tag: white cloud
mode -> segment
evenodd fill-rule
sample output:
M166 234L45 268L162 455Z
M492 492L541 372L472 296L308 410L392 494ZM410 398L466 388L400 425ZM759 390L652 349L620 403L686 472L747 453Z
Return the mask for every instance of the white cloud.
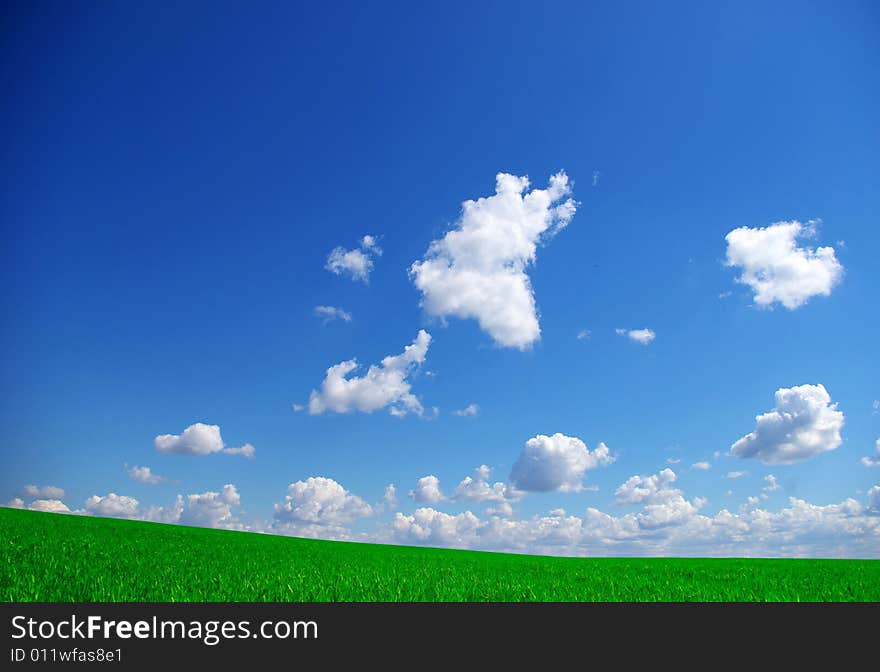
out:
M373 258L382 254L381 248L377 245L376 238L366 234L360 241L360 247L350 250L340 247L334 248L328 256L325 265L325 269L337 275L347 275L353 280L357 280L367 283L373 267Z
M322 322L326 324L337 319L346 322L351 322L353 318L350 312L334 306L319 305L314 308L314 314L317 316L322 318Z
M696 470L706 471L711 469L711 464L706 461L701 461L692 464L690 468Z
M220 452L231 454L239 454L248 458L253 457L254 449L249 443L239 448L224 448L219 426L198 422L189 426L179 435L168 434L160 435L155 438L155 447L162 453L202 456Z
M777 478L773 474L769 474L762 479L768 484L766 486L762 487L762 491L765 493L773 492L778 490L782 487L778 483Z
M462 409L458 410L453 410L452 413L453 415L463 417L474 416L478 415L479 411L479 407L476 403L472 403Z
M816 228L815 222L801 223L797 221L782 221L763 228L740 227L726 234L727 250L726 264L742 269L737 282L747 285L754 291L754 303L760 307L770 307L776 301L792 311L804 304L812 297L819 295L827 296L843 276L843 266L838 262L833 247L819 247L815 249L797 246L797 239L814 236Z
M148 508L141 516L142 519L153 522L167 523L172 524L179 523L184 509L184 498L178 494L173 504L167 507L163 506L156 506Z
M765 464L790 464L808 459L824 452L836 449L842 442L840 431L844 423L844 414L837 410L837 404L832 404L830 396L822 384L778 389L775 394L775 410L756 416L756 426L754 431L735 442L731 447L730 454L740 458L757 458Z
M880 400L874 400L872 403L872 415L877 415L880 411Z
M584 330L579 331L576 337L578 341L579 340L585 340L590 338L591 336L591 331L586 329L582 329Z
M456 515L447 514L428 507L421 507L409 516L398 512L391 526L394 539L402 542L467 548L476 542L480 522L474 514L469 511Z
M642 345L647 345L656 339L656 333L652 330L647 328L641 329L629 330L621 328L614 329L618 335L625 336L631 340Z
M59 499L49 499L43 498L34 500L27 506L23 499L16 497L9 501L4 506L8 508L21 509L36 511L58 513L70 513L70 509Z
M359 497L351 493L333 479L322 477L310 477L304 481L298 481L289 485L285 499L274 506L274 517L277 523L297 525L343 526L361 518L373 515L373 508Z
M22 487L22 492L25 497L36 499L59 500L65 498L65 492L62 488L54 486L38 486L31 484Z
M146 484L158 484L167 480L163 477L153 473L149 466L136 466L138 465L126 469L126 473L134 480Z
M396 494L396 488L394 484L388 484L385 489L382 502L382 508L385 510L395 510L398 506L398 500Z
M94 495L88 498L85 503L85 512L89 515L105 517L111 517L132 518L136 516L138 512L139 503L137 499L131 497L119 495L113 492L111 492L105 496Z
M423 415L423 406L411 391L411 385L407 378L425 359L432 336L421 329L412 344L405 347L404 352L398 355L385 357L379 365L371 365L362 377L347 377L359 367L355 359L342 362L327 369L326 376L321 386L321 391L313 390L309 400L309 412L313 415L329 411L340 413L359 411L369 413L388 406L392 415L404 415L410 412Z
M502 482L490 483L491 469L486 465L482 465L475 470L473 476L466 477L458 485L450 498L455 501L490 503L494 505L486 511L491 514L506 516L513 515L512 504L520 500L524 493Z
M728 471L722 478L729 479L737 479L745 476L749 473L746 471Z
M433 504L445 500L445 497L440 490L439 479L433 475L428 475L419 479L415 488L409 492L409 497L415 501L421 503L429 503Z
M599 443L596 449L591 453L581 439L557 433L552 436L538 435L528 440L513 467L509 479L512 485L520 490L543 492L553 491L568 492L576 492L583 489L582 481L586 471L607 465L614 461L607 446L603 443Z
M674 465L680 463L682 459L678 458L673 458L671 457L666 459L666 463L670 465Z
M875 445L875 454L871 456L866 456L862 457L861 461L863 465L868 466L880 466L880 439L877 439Z
M232 508L240 505L240 496L234 484L225 484L219 493L211 491L199 494L191 494L186 497L186 506L180 517L180 523L187 525L216 528L237 528L241 526L233 515Z
M665 467L660 473L648 476L633 475L615 491L615 498L619 504L659 503L668 501L681 494L677 488L670 488L669 485L677 480L677 476L674 471Z
M255 454L255 447L249 443L246 443L240 447L236 447L224 448L222 452L226 454L236 455L240 455L248 459L253 459Z
M61 501L56 499L37 499L30 504L27 508L34 511L38 511L58 513L69 513L70 511L68 507Z
M432 242L422 260L414 262L410 268L410 276L422 295L421 305L430 316L477 319L481 327L499 346L526 349L541 337L535 299L527 269L536 259L537 244L555 234L571 221L578 204L569 197L571 187L565 172L551 176L549 188L528 190L529 178L502 173L496 175L496 195L463 202L461 215L454 228L442 238Z

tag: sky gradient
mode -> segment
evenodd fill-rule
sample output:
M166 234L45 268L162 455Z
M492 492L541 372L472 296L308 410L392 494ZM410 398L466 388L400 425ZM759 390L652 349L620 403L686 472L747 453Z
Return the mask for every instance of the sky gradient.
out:
M576 555L716 555L880 557L880 399L878 347L880 116L880 10L871 2L585 3L530 4L484 2L417 8L401 4L359 5L186 3L182 6L22 7L4 23L0 70L6 89L0 111L7 138L2 156L0 386L0 503L306 536Z

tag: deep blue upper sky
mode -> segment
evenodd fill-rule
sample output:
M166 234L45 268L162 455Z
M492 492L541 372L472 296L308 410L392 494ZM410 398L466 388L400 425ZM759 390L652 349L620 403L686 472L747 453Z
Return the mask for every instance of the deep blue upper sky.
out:
M236 483L247 518L268 521L289 484L315 475L331 478L372 504L394 482L405 515L421 505L405 496L422 475L437 475L446 494L482 463L504 482L526 441L537 434L579 436L591 449L605 441L618 460L586 475L599 492L532 494L515 505L519 519L560 507L577 516L589 506L622 516L613 492L630 476L658 473L671 458L686 498L706 497L703 515L736 508L774 473L783 487L761 506L779 511L792 495L822 506L864 496L880 475L860 462L880 435L878 372L880 208L880 10L872 2L482 3L403 4L201 3L24 6L3 22L0 180L0 300L5 318L0 329L0 499L7 501L29 483L63 486L70 509L112 491L151 505ZM427 316L407 271L458 219L462 201L494 194L496 172L527 175L537 189L562 168L573 181L578 210L568 227L542 245L528 271L540 315L541 339L526 351L499 347L473 320ZM833 246L845 274L829 296L815 296L797 310L755 308L751 291L724 262L729 230L819 219L818 233L801 244ZM364 366L401 352L423 327L434 337L422 369L412 380L412 393L441 414L434 420L375 413L294 413L332 365L355 357ZM840 447L797 464L776 466L714 454L755 429L755 415L773 410L776 389L821 383L846 417ZM254 444L257 457L160 455L153 440L199 422L219 425L227 445ZM355 248L364 234L376 235L383 250L366 284L323 269L333 247ZM150 486L127 478L123 464L147 465L172 481ZM343 307L354 319L325 324L312 313L317 304ZM614 333L619 328L652 328L657 339L643 346ZM447 501L437 509L483 515L481 505ZM451 415L472 402L480 406L476 418ZM687 468L703 459L714 463L707 472ZM737 480L721 478L732 469L750 472Z

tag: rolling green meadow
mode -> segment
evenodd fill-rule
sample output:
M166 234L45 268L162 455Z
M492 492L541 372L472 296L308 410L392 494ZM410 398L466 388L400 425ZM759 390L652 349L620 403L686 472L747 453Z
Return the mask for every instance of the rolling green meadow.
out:
M202 601L880 601L880 560L701 559L671 558L565 558L337 542L0 508L0 600L7 602Z

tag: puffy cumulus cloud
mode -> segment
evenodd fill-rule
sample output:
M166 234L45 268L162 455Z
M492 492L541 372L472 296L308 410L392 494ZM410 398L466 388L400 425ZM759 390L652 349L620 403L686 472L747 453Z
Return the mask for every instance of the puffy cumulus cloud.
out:
M726 235L727 247L726 265L742 270L737 282L749 286L754 293L754 303L760 307L769 307L777 301L790 311L803 305L812 297L820 295L828 296L843 276L843 267L836 258L834 247L798 247L797 240L815 235L816 222L783 221L761 228L739 227Z
M23 501L20 499L15 499L14 503L21 503L21 505L14 508L26 508L30 510L37 511L57 513L69 513L71 512L65 503L57 499L38 499L33 501L26 507L23 506Z
M551 436L538 435L528 440L513 467L509 479L512 485L519 490L541 492L557 491L562 492L577 492L583 489L582 479L587 471L598 467L610 465L615 459L606 445L600 442L592 453L581 439L557 433Z
M411 543L465 548L470 547L478 541L479 519L469 510L454 516L428 507L421 507L408 516L398 512L391 524L391 532L394 540L403 543Z
M181 524L204 527L231 529L239 529L243 527L234 516L232 509L239 506L241 502L239 492L234 484L225 484L219 492L210 491L198 494L190 494L185 499L185 505L179 519Z
M834 450L842 443L840 431L844 423L844 414L838 410L824 386L820 384L778 389L775 394L775 410L756 416L756 426L754 431L736 441L731 447L730 454L740 458L755 458L766 464L790 464L806 460L823 452Z
M463 417L473 417L479 415L479 407L477 403L472 403L462 409L452 411L452 415Z
M450 498L455 501L489 503L493 505L486 512L490 514L508 516L513 514L512 504L520 500L524 493L502 482L490 483L491 470L487 465L482 465L475 470L474 476L466 476L458 485Z
M65 495L64 489L54 486L38 486L30 484L22 487L22 493L24 497L38 499L52 499L59 500L64 499Z
M862 464L866 466L880 466L880 439L877 439L875 443L875 454L870 456L865 456L861 458Z
M624 336L637 343L643 345L647 345L656 339L656 334L653 330L648 328L640 329L630 329L618 328L614 331L619 335Z
M329 253L325 265L325 269L337 275L350 277L352 280L361 281L365 283L369 282L369 276L373 268L373 259L382 254L382 249L378 246L376 237L366 234L361 240L358 248L349 250L342 247L336 247Z
M322 323L326 324L335 320L340 320L346 322L351 322L353 318L351 314L341 308L323 305L319 305L314 308L314 314L322 319Z
M139 503L137 499L131 497L119 495L113 492L111 492L105 496L94 495L88 498L85 503L85 513L89 515L104 517L110 517L133 518L137 516L139 509Z
M760 508L760 499L752 497L736 514L724 508L713 515L702 514L706 501L700 498L685 500L680 491L668 492L661 499L647 498L640 501L644 506L640 511L614 516L590 506L581 518L556 509L548 515L519 520L494 516L482 520L469 511L455 515L422 507L411 515L397 514L396 520L379 533L380 540L401 543L562 555L618 556L623 555L646 556L880 557L880 546L876 543L880 530L880 485L869 490L867 507L851 498L837 504L819 505L791 497L788 507L774 513Z
M9 501L3 505L7 508L22 509L26 508L24 500L20 498L16 497Z
M143 520L170 524L179 523L184 509L184 500L183 496L178 494L171 506L157 506L149 507L142 515Z
M372 507L359 497L349 492L333 479L321 477L311 477L304 481L299 481L289 484L287 494L282 502L276 504L274 508L274 518L277 523L300 525L304 524L342 526L373 514Z
M415 395L411 393L411 385L408 378L415 369L425 361L431 337L426 331L420 330L412 344L405 347L404 352L398 355L385 357L379 365L371 365L364 375L359 377L349 377L358 367L357 361L353 359L339 363L327 369L320 391L312 390L308 405L309 413L314 415L330 411L341 413L358 411L370 413L388 406L392 415L404 415L411 412L421 416L425 411Z
M428 475L419 479L415 488L409 492L409 497L415 501L421 503L437 503L446 499L440 489L439 479L433 475Z
M690 468L694 470L706 471L711 469L711 464L706 461L701 461L692 464Z
M423 259L410 266L411 279L422 294L421 306L430 315L442 318L451 317L477 320L481 327L499 346L526 349L541 337L535 298L526 268L536 260L537 244L564 228L571 220L578 205L570 196L571 186L566 173L560 172L551 177L548 189L529 189L529 178L502 173L496 175L496 191L494 195L464 202L459 220L445 236L431 243Z
M157 451L164 453L202 456L220 452L231 454L239 454L249 458L254 456L254 448L249 443L239 448L226 448L222 439L219 426L198 422L188 426L180 435L166 434L157 436L154 441Z
M666 468L657 474L646 476L636 475L631 477L616 490L615 497L619 504L637 504L645 502L650 503L664 502L680 494L680 490L668 486L677 480L677 476L673 470Z
M156 474L151 471L150 467L146 466L138 466L136 465L130 468L126 468L126 472L132 480L147 484L158 484L164 482L165 478Z

